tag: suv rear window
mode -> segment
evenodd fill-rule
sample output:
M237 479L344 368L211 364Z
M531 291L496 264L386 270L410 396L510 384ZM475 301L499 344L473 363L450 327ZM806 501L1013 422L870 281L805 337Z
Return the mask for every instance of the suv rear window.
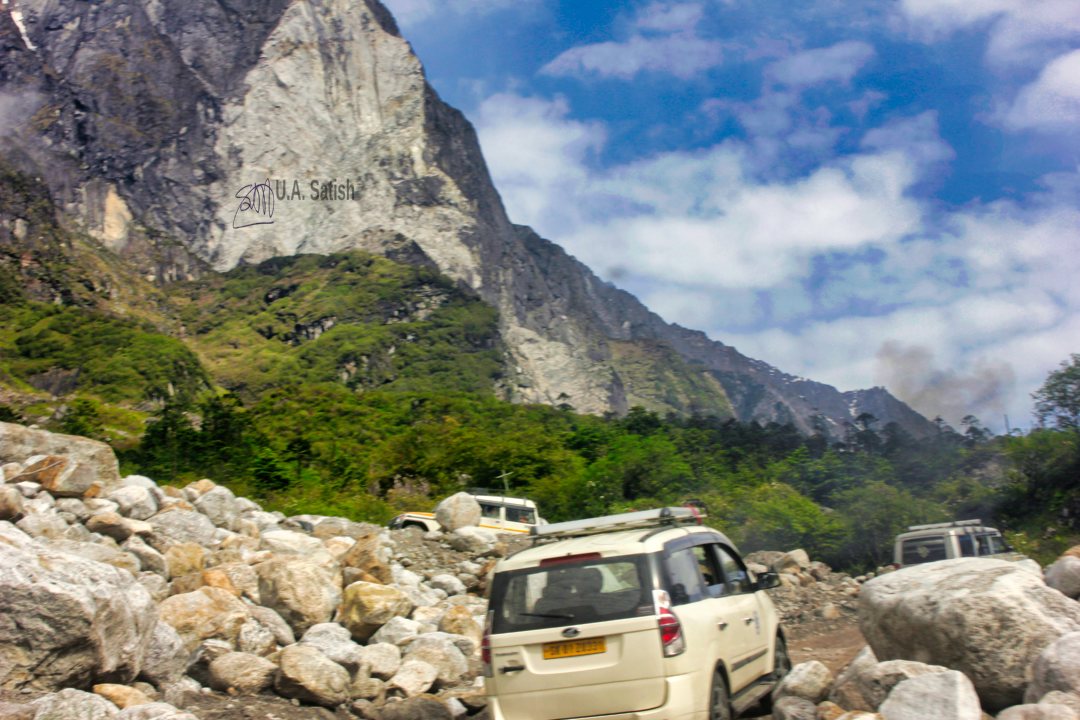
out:
M938 535L914 538L902 541L902 564L907 565L946 559L946 553L945 536Z
M596 622L654 614L647 561L643 554L610 558L598 558L574 562L560 562L495 575L490 606L494 610L492 632L497 634Z

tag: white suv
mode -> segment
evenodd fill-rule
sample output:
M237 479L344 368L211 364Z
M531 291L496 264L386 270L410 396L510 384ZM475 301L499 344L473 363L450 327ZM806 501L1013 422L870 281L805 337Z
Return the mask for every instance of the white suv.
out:
M753 577L730 541L720 532L700 525L696 509L666 508L537 527L533 532L534 546L499 562L494 571L483 648L486 688L493 720L549 720L603 716L620 720L729 719L758 702L768 704L770 690L791 669L783 633L774 605L764 590L780 583L775 572Z

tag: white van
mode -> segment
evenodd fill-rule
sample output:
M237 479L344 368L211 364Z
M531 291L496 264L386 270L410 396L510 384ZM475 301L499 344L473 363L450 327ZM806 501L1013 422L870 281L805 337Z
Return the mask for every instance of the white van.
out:
M977 518L950 522L911 526L908 531L897 536L894 547L894 566L899 567L929 562L964 557L992 557L1009 560L1024 560L1024 556L1011 548L997 529L983 525Z
M768 703L771 690L791 667L777 610L764 590L780 583L775 572L753 577L730 541L720 532L695 523L697 511L687 508L667 508L536 527L533 546L499 562L491 584L489 611L482 647L489 707L493 720L555 720L604 717L608 720L728 720L755 704Z

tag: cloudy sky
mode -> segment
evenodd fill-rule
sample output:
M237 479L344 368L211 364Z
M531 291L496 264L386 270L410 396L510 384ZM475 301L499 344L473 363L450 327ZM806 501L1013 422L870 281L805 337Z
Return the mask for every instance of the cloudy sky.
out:
M941 414L954 424L969 411L998 433L1006 413L1014 427L1031 424L1031 393L1080 343L1080 0L702 0L691 2L580 0L387 0L439 93L475 123L492 174L513 221L530 225L670 321L694 328L788 372L848 389L884 385L928 416Z

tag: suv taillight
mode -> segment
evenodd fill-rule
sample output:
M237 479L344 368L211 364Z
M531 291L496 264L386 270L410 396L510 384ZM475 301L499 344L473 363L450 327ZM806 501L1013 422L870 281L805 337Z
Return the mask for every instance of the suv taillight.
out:
M654 590L654 602L658 617L658 623L662 646L663 657L672 657L680 654L685 651L686 647L679 620L671 608L670 597L666 591L660 590Z
M491 662L491 646L490 639L493 616L493 610L487 613L481 644L481 656L483 664L484 677L493 677Z

